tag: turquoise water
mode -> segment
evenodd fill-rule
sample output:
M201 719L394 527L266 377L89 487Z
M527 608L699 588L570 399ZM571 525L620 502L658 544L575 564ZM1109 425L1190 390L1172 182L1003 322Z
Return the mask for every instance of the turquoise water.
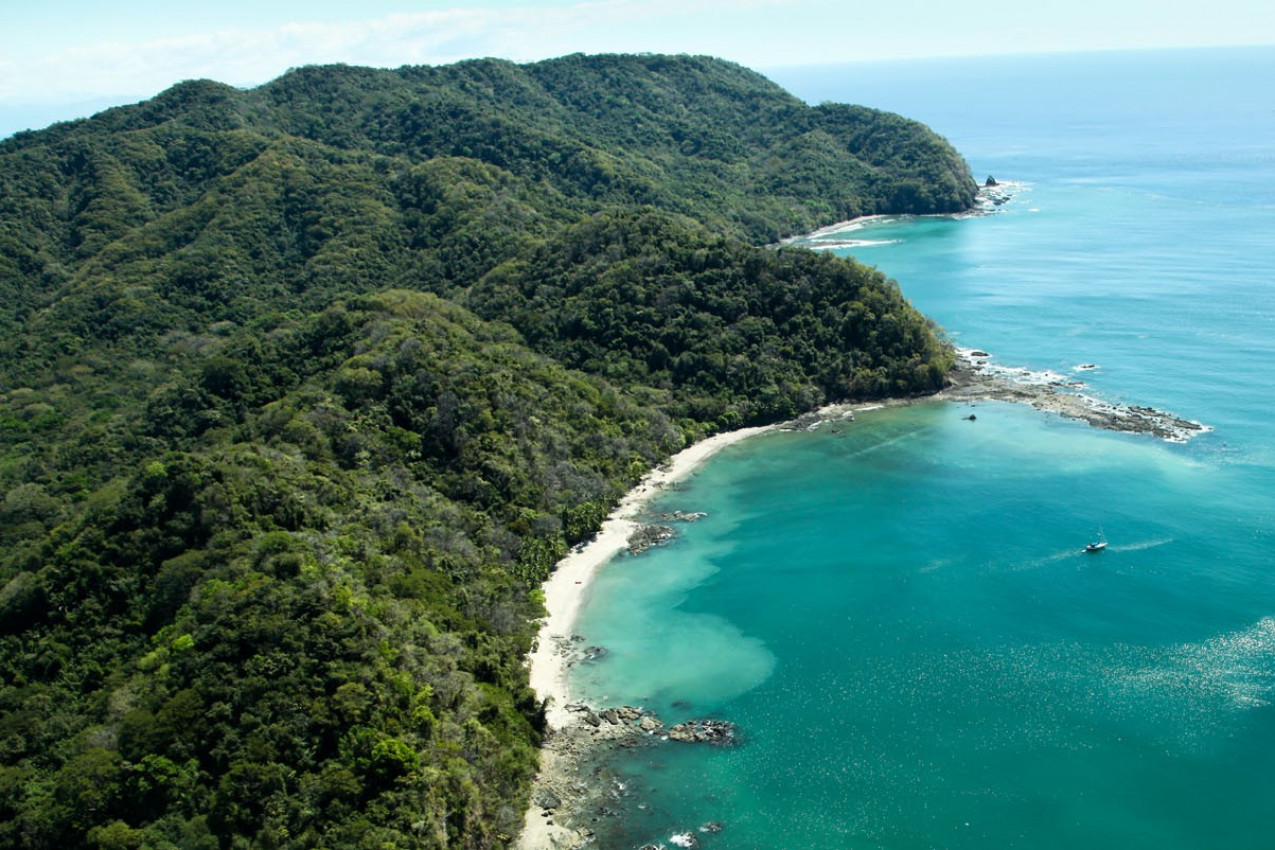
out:
M1069 373L1081 363L1100 367L1079 374L1098 394L1172 410L1216 429L1184 445L1100 431L1020 406L932 404L871 411L813 432L775 433L728 448L656 507L709 513L667 548L614 561L598 578L577 631L611 651L602 661L578 667L573 686L593 702L646 704L668 721L716 715L739 723L744 743L730 750L665 744L614 761L632 794L592 825L602 848L637 847L717 819L725 829L700 838L704 848L1269 848L1275 795L1275 425L1269 393L1275 371L1275 104L1267 91L1275 50L955 61L797 73L779 81L806 98L863 101L927 120L965 153L976 173L1018 183L1012 201L991 217L877 220L849 235L873 243L849 250L899 280L906 294L962 344L990 350L1001 363ZM1079 551L1100 530L1111 546L1099 556Z

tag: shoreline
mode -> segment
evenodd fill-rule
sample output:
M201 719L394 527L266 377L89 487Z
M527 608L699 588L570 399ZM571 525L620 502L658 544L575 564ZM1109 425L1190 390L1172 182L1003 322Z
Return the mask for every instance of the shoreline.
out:
M862 247L867 245L884 244L873 240L820 241L839 234L858 231L876 222L907 218L966 218L994 214L999 207L1011 201L1018 191L1029 184L1019 181L1005 180L990 185L980 184L973 204L969 209L956 212L932 213L882 213L863 215L833 223L811 231L784 237L770 246L777 247L799 246L815 250Z
M547 615L542 622L535 648L530 655L530 685L546 703L546 721L551 730L561 729L570 723L568 671L570 666L565 644L570 642L572 629L585 600L590 582L598 570L629 545L629 537L641 527L637 518L648 503L666 488L691 474L710 457L726 447L759 434L774 430L779 426L756 426L718 434L700 441L682 450L643 477L637 485L625 495L591 540L576 547L558 563L550 578L543 585Z
M853 419L854 412L927 403L968 403L993 400L1019 403L1108 430L1148 434L1170 442L1183 442L1212 428L1153 408L1126 405L1083 394L1084 383L1063 375L996 366L988 353L974 349L956 349L957 360L944 389L932 395L830 404L788 422L721 433L689 446L643 477L623 498L592 539L570 551L543 585L546 612L529 661L531 687L545 704L546 732L530 804L525 813L523 830L513 846L522 850L575 850L590 842L592 834L587 828L567 826L589 793L579 769L591 752L632 735L635 728L600 728L581 720L587 709L570 701L569 671L579 655L573 629L595 574L629 545L630 537L642 527L638 517L654 497L691 474L718 451L764 432L813 428L830 421Z
M570 708L569 672L573 662L572 631L596 572L629 546L629 537L641 527L637 517L652 499L673 484L689 476L709 458L726 447L779 427L757 426L717 434L685 448L646 475L622 499L591 540L573 549L558 565L543 586L547 615L542 621L533 652L529 655L530 685L545 705L546 733L540 756L540 770L533 784L532 800L525 814L523 828L514 847L529 850L581 847L590 836L553 820L553 815L561 804L568 785L578 785L577 770L584 753L594 743ZM570 817L571 807L567 805L564 820Z

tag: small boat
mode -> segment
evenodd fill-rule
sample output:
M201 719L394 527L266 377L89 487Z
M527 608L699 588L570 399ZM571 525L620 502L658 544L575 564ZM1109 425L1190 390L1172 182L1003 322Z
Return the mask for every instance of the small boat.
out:
M1089 543L1085 546L1083 551L1090 554L1100 552L1107 548L1108 544L1105 538L1101 525L1099 524L1096 537Z

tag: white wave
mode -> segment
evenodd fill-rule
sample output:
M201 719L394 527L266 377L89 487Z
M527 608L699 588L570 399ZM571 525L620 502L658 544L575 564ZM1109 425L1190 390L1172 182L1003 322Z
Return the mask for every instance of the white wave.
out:
M1206 425L1196 420L1187 420L1193 425L1197 426L1196 430L1186 431L1181 431L1173 435L1164 438L1166 442L1185 444L1193 437L1201 434L1213 432L1215 430L1212 426Z
M802 245L831 236L860 230L872 224L892 222L895 217L888 215L872 215L839 222L807 233L788 237L780 241L780 245L797 244Z
M1078 388L1084 385L1069 376L1050 370L1034 370L1022 367L1003 366L986 361L978 364L986 374L1007 378L1022 385L1054 385Z
M814 242L804 245L812 250L830 250L881 246L899 244L900 240L882 240L859 239L853 240L822 241Z
M868 216L845 221L814 231L806 236L809 238L815 238L856 231L862 229L873 221L878 221L884 218L883 216Z

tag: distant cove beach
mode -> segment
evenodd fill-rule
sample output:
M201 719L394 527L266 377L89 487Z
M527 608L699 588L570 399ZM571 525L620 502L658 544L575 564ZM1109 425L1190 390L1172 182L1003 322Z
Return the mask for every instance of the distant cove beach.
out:
M592 838L587 826L575 822L578 810L607 791L583 775L582 768L592 753L606 746L634 746L644 739L689 740L681 728L667 729L657 717L637 706L597 707L572 702L569 673L576 662L601 649L585 646L585 638L572 632L597 572L624 550L642 550L643 511L654 497L689 476L719 451L757 435L779 429L813 429L825 422L853 420L856 411L924 403L975 404L984 400L1021 403L1108 430L1147 434L1172 442L1183 442L1211 428L1152 408L1110 402L1085 394L1083 382L1064 376L996 366L986 351L959 348L947 389L930 396L829 405L784 424L746 428L718 434L686 448L643 478L621 501L592 540L579 546L561 561L544 587L546 612L530 662L530 684L545 705L548 736L541 754L541 766L518 846L522 850L582 847ZM700 830L714 831L721 825L705 823ZM976 421L976 412L964 418Z

